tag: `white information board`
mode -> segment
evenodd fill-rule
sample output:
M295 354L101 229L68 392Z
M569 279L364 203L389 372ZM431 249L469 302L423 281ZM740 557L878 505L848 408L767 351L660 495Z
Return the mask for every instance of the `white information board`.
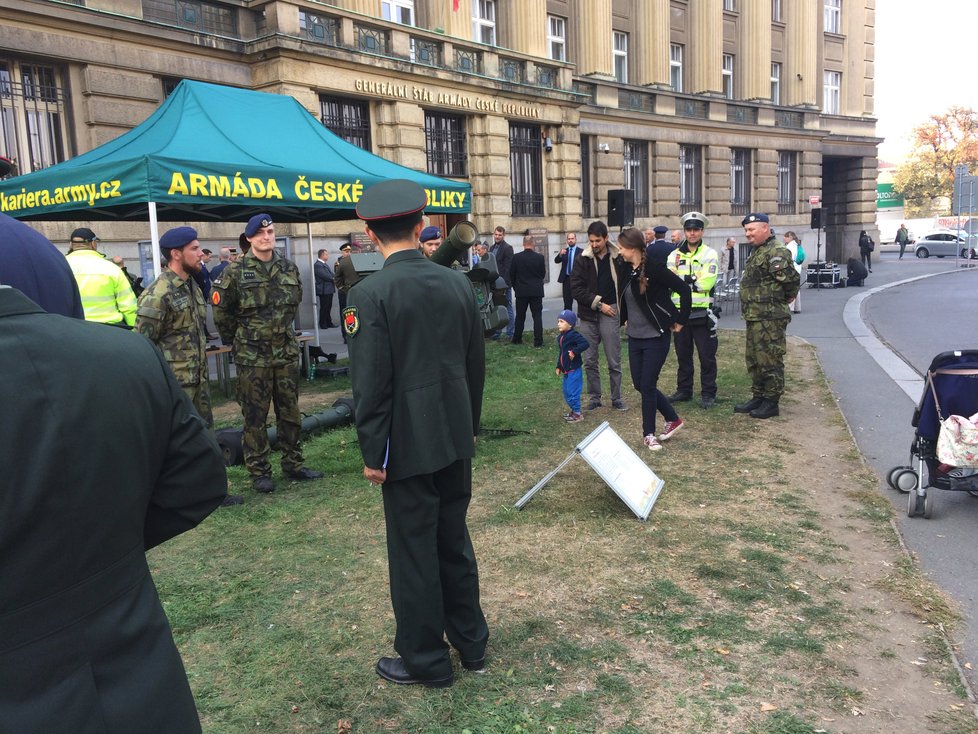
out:
M519 510L576 455L580 455L632 511L641 520L646 521L665 483L648 467L607 423L603 422L575 447L574 451L555 469L517 501L516 506Z

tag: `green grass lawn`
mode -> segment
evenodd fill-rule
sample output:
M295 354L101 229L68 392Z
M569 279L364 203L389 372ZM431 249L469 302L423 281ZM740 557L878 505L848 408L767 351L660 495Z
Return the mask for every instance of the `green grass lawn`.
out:
M246 495L246 505L218 510L197 529L149 553L150 562L193 687L206 732L597 732L815 732L816 712L851 706L862 694L845 683L847 670L838 650L860 632L846 599L844 574L824 572L841 556L838 542L821 528L818 511L785 468L797 447L770 441L770 424L731 414L732 405L748 396L741 334L723 332L720 353L720 404L713 411L679 405L689 426L656 455L642 448L637 394L625 377L627 414L604 409L571 426L565 421L551 332L546 349L488 343L483 427L522 432L479 440L470 527L480 565L484 607L491 627L487 675L457 671L455 687L442 691L387 685L372 671L378 656L392 654L393 621L388 594L385 539L380 491L363 480L354 427L348 426L312 437L304 443L308 465L326 471L324 480L290 484L276 470L277 492L266 497L252 493L243 467L229 469L235 490ZM512 505L602 420L607 420L667 484L648 522L639 522L579 457L574 460L520 512ZM303 385L322 394L324 405L350 389L346 378ZM660 386L668 394L675 385L672 358ZM873 523L888 528L886 510L875 513ZM788 392L800 385L791 375Z

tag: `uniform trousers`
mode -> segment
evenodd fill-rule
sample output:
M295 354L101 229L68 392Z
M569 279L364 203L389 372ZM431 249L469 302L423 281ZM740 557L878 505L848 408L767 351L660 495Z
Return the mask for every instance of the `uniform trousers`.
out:
M667 422L677 420L678 415L666 396L658 389L657 383L661 370L668 355L671 341L667 335L654 338L637 338L629 337L628 342L629 363L632 382L636 390L640 392L642 408L643 436L655 435L656 412L660 411Z
M784 391L784 357L786 350L786 329L790 319L772 319L765 321L746 321L746 343L745 358L747 370L752 382L752 395L778 402Z
M562 294L564 310L568 310L573 311L574 305L574 300L571 287L571 280L569 275L562 284Z
M268 457L270 452L266 426L270 404L274 406L277 424L277 445L282 451L281 465L285 472L301 470L304 462L300 442L301 416L298 406L298 391L299 367L297 362L279 367L265 367L237 364L237 393L244 420L242 442L245 465L252 477L271 476L271 467Z
M675 346L678 365L677 376L677 392L692 396L694 389L694 367L693 358L694 346L699 357L700 371L701 396L715 398L717 393L717 364L716 357L718 346L718 338L711 319L707 316L706 318L691 318L682 330L674 333Z
M419 678L430 679L448 677L452 672L448 642L458 650L462 659L474 661L484 657L489 631L480 603L478 568L465 517L471 497L471 460L465 458L435 472L383 483L383 495L392 604L396 623L395 649L402 658L408 671Z
M183 385L182 388L191 400L198 413L205 423L208 428L213 428L213 416L210 395L209 384L206 377L195 385Z
M542 297L526 297L516 296L516 321L512 339L513 343L518 344L522 342L522 336L524 332L527 308L529 308L533 322L533 346L543 346Z
M621 400L621 384L622 380L621 363L621 349L620 326L618 315L608 316L599 312L597 321L579 319L577 329L586 338L590 346L583 354L588 392L592 400L601 400L602 391L599 364L598 343L602 344L608 365L612 401Z

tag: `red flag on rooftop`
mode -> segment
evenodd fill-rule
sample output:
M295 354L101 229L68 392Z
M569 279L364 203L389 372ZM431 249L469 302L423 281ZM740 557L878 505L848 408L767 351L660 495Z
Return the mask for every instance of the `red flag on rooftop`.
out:
M453 0L453 11L456 12L459 10L459 0Z

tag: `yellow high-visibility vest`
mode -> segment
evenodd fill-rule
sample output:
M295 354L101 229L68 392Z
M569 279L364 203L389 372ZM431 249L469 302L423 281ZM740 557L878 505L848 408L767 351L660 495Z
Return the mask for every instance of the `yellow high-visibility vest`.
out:
M78 285L86 320L109 324L118 324L122 322L129 326L134 326L137 305L135 295L129 282L122 270L113 263L105 259L103 255L93 250L77 250L67 255L67 259Z

